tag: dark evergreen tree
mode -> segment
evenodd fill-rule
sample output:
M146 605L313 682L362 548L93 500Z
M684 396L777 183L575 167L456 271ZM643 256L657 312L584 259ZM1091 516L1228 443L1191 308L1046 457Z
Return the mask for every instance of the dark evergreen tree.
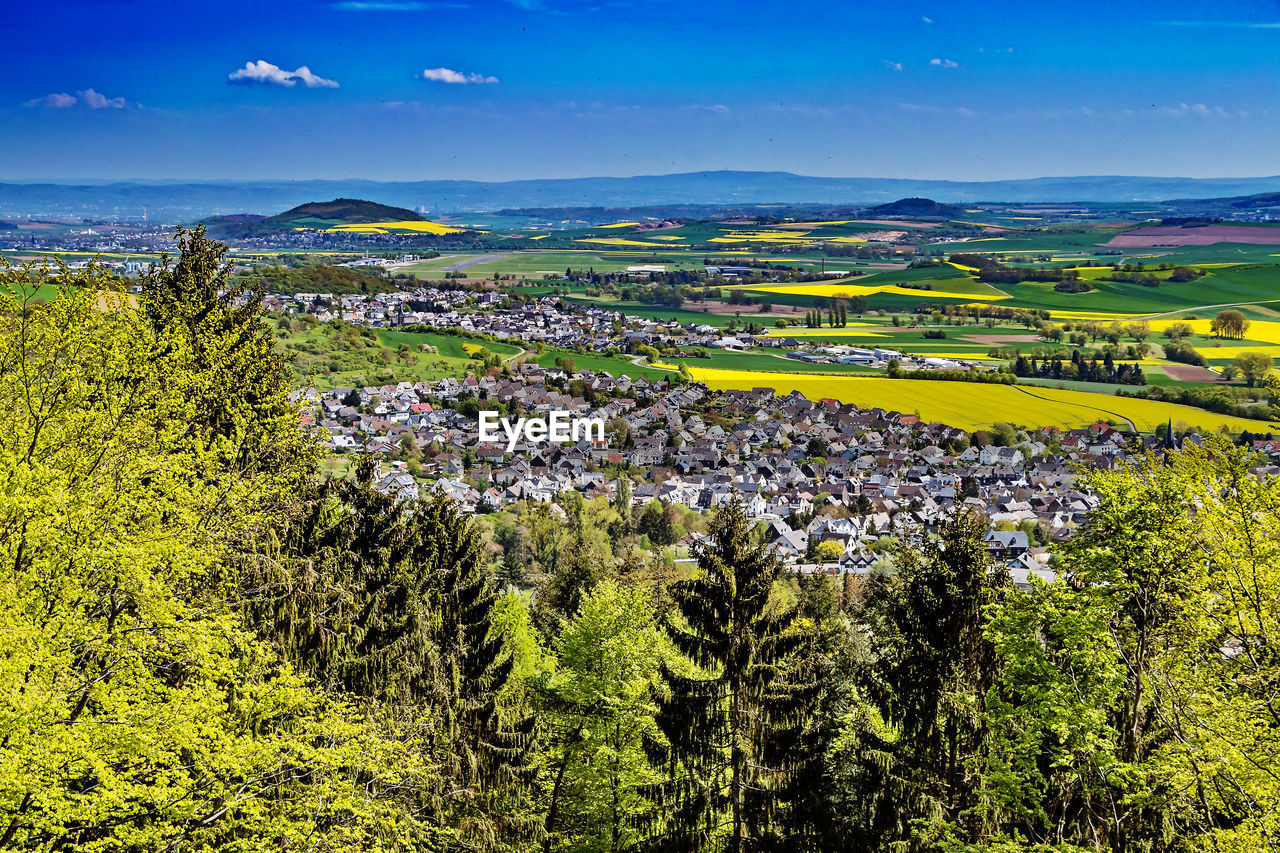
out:
M847 842L856 850L933 850L947 831L972 844L986 831L979 793L984 769L984 705L997 673L994 647L984 636L988 606L999 600L1008 587L1008 574L992 565L983 539L988 527L985 515L963 509L940 525L940 537L919 552L904 549L897 558L896 574L872 577L860 616L871 631L877 656L862 672L860 691L866 701L860 712L851 716L839 773L844 779L845 815L849 818Z
M405 503L378 491L371 482L372 461L360 460L355 481L331 480L315 488L279 546L279 556L257 572L261 590L247 607L251 621L298 667L329 689L351 695L383 709L408 730L423 732L422 746L448 779L446 789L418 792L423 805L479 849L491 849L502 840L528 832L529 810L518 807L533 776L527 756L532 743L533 719L518 714L506 719L498 701L511 679L512 660L493 624L497 597L485 570L480 539L473 525L447 497Z
M617 515L617 519L610 523L609 532L612 539L616 542L630 535L633 531L631 504L633 494L630 479L625 476L620 476L617 481L617 489L611 501L612 506Z
M666 665L661 667L662 686L654 691L663 742L647 744L651 760L668 774L668 780L649 791L659 808L648 849L667 851L753 851L781 847L798 790L808 781L815 757L812 734L803 725L804 709L815 700L816 687L795 681L788 666L804 635L791 629L796 612L769 608L769 594L781 564L766 546L753 544L749 522L738 500L723 506L711 524L709 544L698 551L699 576L670 586L674 607L663 624L678 649L709 676L679 674Z
M485 573L479 536L470 520L460 514L454 501L440 497L416 506L413 519L431 548L439 613L432 634L438 654L436 707L443 719L434 754L443 761L455 791L445 794L444 811L450 825L460 829L469 846L492 847L499 841L532 836L538 824L523 802L536 773L529 756L534 737L534 717L518 715L509 720L498 700L512 675L513 658L505 651L503 637L494 629L493 618L498 598Z
M189 425L192 431L203 436L210 447L220 444L233 458L237 469L249 472L261 471L298 477L316 460L312 441L297 429L297 408L290 399L292 384L287 357L274 347L271 329L262 319L259 294L249 294L231 282L226 244L206 238L203 224L192 230L176 229L179 254L175 263L166 255L141 278L141 307L157 333L158 357L191 358L192 370L182 375L184 395L197 402L198 417Z

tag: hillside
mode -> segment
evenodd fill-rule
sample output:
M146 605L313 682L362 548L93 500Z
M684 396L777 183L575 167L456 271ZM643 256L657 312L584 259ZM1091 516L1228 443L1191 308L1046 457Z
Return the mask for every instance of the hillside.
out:
M329 223L362 223L412 221L425 221L425 217L411 210L358 199L336 198L331 201L304 203L282 213L263 220L270 223L292 224L313 221L321 221Z
M866 211L867 215L878 217L948 218L960 216L965 212L961 207L940 203L928 198L904 198L889 203L876 206Z
M359 199L336 198L325 202L307 202L275 215L266 217L243 213L207 218L205 224L211 236L222 238L244 238L265 236L301 228L326 229L338 226L394 222L427 222L424 217L411 210Z
M373 294L398 291L397 285L392 281L367 271L344 267L318 265L309 267L288 268L276 266L265 267L244 275L235 276L236 283L256 292L288 295L299 293L344 294Z

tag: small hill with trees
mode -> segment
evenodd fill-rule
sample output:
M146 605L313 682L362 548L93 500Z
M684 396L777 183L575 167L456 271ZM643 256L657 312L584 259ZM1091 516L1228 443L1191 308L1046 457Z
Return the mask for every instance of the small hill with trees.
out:
M426 221L425 217L411 210L358 199L337 198L327 202L311 202L300 205L266 220L272 222L295 224L315 221L334 224L409 221Z
M210 218L205 221L208 233L216 236L240 238L270 235L299 228L327 228L342 224L361 223L427 221L425 217L411 210L358 199L337 198L329 201L304 203L274 216L264 217L247 214L237 214Z
M900 199L893 202L879 205L868 209L865 214L874 217L890 218L895 217L927 218L931 217L942 218L950 218L959 216L965 212L961 207L937 202L927 198L912 197Z

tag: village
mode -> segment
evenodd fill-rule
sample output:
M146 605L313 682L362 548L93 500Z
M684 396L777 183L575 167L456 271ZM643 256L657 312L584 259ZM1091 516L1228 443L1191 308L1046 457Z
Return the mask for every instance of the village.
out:
M867 574L894 541L918 544L956 504L980 509L991 522L986 546L1024 587L1032 574L1051 580L1054 575L1046 546L1068 540L1097 500L1074 486L1076 467L1112 467L1134 452L1162 450L1169 443L1151 436L1129 437L1105 422L1068 432L1052 428L1013 435L1015 446L979 445L963 430L880 409L866 411L831 400L810 401L798 392L780 395L770 388L714 393L701 386L583 371L573 373L523 363L514 374L305 393L314 415L306 418L334 452L377 454L377 487L406 500L434 491L449 495L468 513L489 513L527 503L545 503L558 512L557 499L568 491L615 500L621 479L627 479L633 505L661 502L707 512L736 496L781 557L796 571ZM575 416L603 419L610 426L605 440L569 444L481 443L474 411L496 405L526 413L567 412ZM813 560L819 543L837 542L838 556L824 565ZM568 393L569 382L581 383L579 396Z
M826 345L787 335L785 329L752 326L750 330L731 330L707 323L647 318L598 307L565 302L546 296L519 301L493 289L479 292L423 286L412 290L375 295L333 295L310 293L265 296L261 302L265 310L291 316L313 316L320 324L338 320L375 329L408 328L455 331L501 341L554 347L581 352L635 353L638 347L647 346L687 358L709 351L745 352L761 346L776 350L782 356L807 364L843 364L885 369L895 360L905 369L965 370L990 371L992 365L964 359L914 355L890 348Z

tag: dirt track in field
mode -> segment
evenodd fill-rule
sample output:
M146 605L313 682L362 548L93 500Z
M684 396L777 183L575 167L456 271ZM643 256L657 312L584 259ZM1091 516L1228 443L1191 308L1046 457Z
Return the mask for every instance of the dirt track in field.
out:
M1205 368L1193 365L1162 365L1161 369L1171 378L1177 381L1202 382L1220 382L1224 380L1219 375Z
M959 340L990 346L999 346L1016 343L1031 343L1040 342L1041 338L1034 334L968 334L959 338Z

